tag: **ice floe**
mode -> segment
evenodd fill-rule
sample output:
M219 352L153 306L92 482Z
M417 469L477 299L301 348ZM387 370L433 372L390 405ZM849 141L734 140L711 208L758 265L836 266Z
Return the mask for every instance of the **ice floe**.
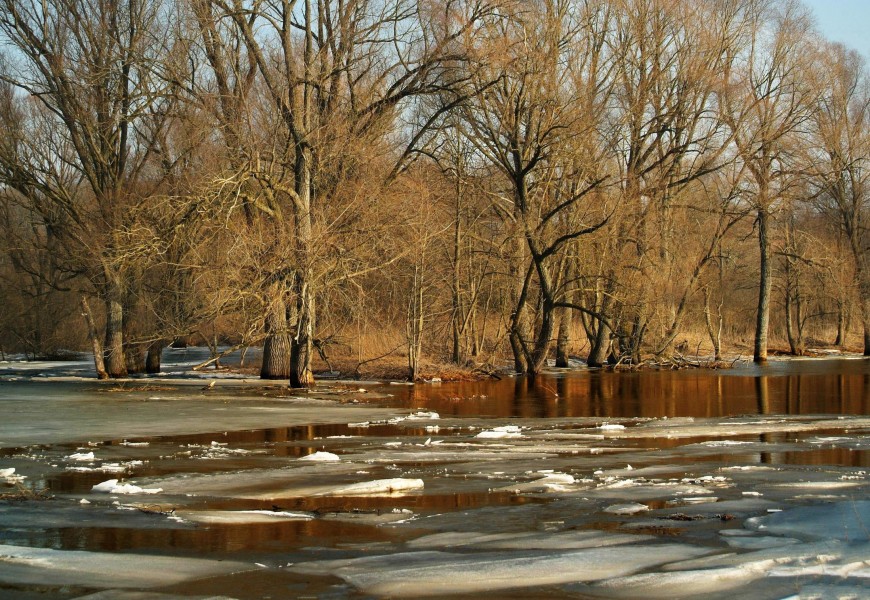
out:
M474 437L481 439L494 439L517 438L521 437L522 435L520 427L513 425L506 425L497 427L480 432Z
M648 506L640 503L623 503L608 506L603 511L607 513L619 515L631 515L650 510Z
M318 495L351 496L360 496L383 495L401 494L418 491L424 489L424 483L422 479L399 478L391 478L363 482L342 486L335 487L321 493Z
M123 553L110 553L32 548L0 544L0 582L17 585L64 586L76 586L94 588L157 588L192 580L253 569L253 564L224 560L213 560L172 556Z
M282 521L310 520L315 518L313 514L305 512L288 511L244 510L231 511L227 510L191 510L187 511L176 511L175 516L185 521L208 524L245 524L268 523Z
M92 492L115 494L156 494L162 492L163 488L143 488L133 484L127 483L119 483L119 479L111 479L92 486Z
M87 452L85 453L76 453L69 455L66 457L68 460L79 461L95 461L95 456L93 452Z
M828 503L816 506L797 507L764 516L751 518L746 521L746 526L769 534L806 537L810 539L838 539L846 541L868 541L870 537L870 500L856 500L852 501Z
M305 461L318 462L336 462L341 460L339 456L333 453L324 451L316 451L314 453L300 457L299 460Z
M402 553L345 560L315 561L293 565L289 570L300 573L336 575L366 593L394 597L419 597L452 594L467 594L582 581L591 581L626 575L664 563L708 554L711 550L684 544L659 544L652 546L639 545L635 546L620 546L575 550L515 552L508 556L501 553L460 554L432 551ZM457 577L445 577L446 573L462 573Z

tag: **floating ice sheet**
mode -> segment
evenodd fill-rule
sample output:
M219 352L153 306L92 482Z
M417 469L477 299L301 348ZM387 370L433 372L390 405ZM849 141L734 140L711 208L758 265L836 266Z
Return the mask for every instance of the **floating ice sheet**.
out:
M348 496L362 496L381 495L402 494L421 490L425 487L422 479L398 478L392 478L390 479L382 479L335 487L323 492L317 495Z
M626 534L617 534L586 530L553 533L523 532L488 533L476 532L447 532L427 535L408 542L407 547L413 549L434 549L465 548L479 550L500 550L511 549L534 550L566 550L603 547L645 542L655 539L651 536Z
M335 462L340 461L340 457L334 453L322 451L316 451L314 453L300 457L299 460L316 462Z
M315 517L311 513L287 511L247 510L233 511L213 510L211 511L176 511L175 516L183 520L197 523L218 524L247 524L270 523L293 520L310 520Z
M72 586L96 588L153 588L176 584L191 580L249 570L257 567L247 563L189 558L177 556L159 556L140 554L68 551L0 545L0 581L7 584L19 585Z
M416 597L470 593L605 579L629 574L664 563L707 554L711 550L684 544L659 544L653 545L622 546L564 551L464 554L440 552L411 552L345 560L319 561L294 565L290 570L301 573L337 575L366 593L397 597ZM462 573L459 577L446 576L452 573Z
M748 519L745 526L771 534L789 536L796 536L822 540L831 539L838 539L846 541L868 541L870 537L870 500L857 500L794 508L765 516Z
M129 483L121 483L116 479L111 479L92 486L92 491L101 493L116 494L156 494L162 492L163 488L145 488Z

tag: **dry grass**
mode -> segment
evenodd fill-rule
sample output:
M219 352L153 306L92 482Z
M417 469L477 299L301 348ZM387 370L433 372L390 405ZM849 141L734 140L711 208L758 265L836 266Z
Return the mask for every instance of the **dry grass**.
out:
M16 484L14 490L15 491L0 493L0 501L12 502L35 501L40 501L49 500L53 498L48 489L44 489L36 492L19 484Z

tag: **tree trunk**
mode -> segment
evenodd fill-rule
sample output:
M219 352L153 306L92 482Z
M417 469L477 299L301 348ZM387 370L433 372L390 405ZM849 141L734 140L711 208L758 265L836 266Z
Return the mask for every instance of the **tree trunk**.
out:
M128 374L140 374L146 372L146 351L145 346L141 343L138 342L134 343L129 343L124 345L124 359Z
M290 371L289 378L291 387L298 388L309 388L314 386L315 382L311 366L313 348L315 317L314 296L306 282L299 280L300 287L298 291L297 320L295 336L291 340Z
M542 304L541 311L541 324L536 336L534 348L531 359L527 367L527 374L534 375L540 372L546 364L546 360L548 356L555 327L555 309L549 301L545 300Z
M860 300L860 311L862 323L864 345L863 352L864 356L870 356L870 269L867 264L867 254L862 247L855 236L851 241L853 254L855 262Z
M315 383L311 365L313 350L314 330L316 322L314 280L311 265L313 260L312 197L312 168L313 158L310 148L304 146L296 147L296 160L294 166L294 187L296 195L294 202L294 214L296 241L296 261L301 267L297 272L295 282L296 300L296 311L295 334L291 340L289 381L292 387L301 388L313 387ZM311 30L306 27L306 46L305 55L306 71L310 65L311 39ZM311 106L306 106L305 115L310 115ZM308 26L309 13L306 8L305 17ZM305 103L312 101L306 92ZM306 123L306 131L311 123Z
M862 304L861 308L862 312L863 335L864 343L864 350L863 352L864 356L870 356L870 297L864 296L862 299Z
M123 340L123 305L119 300L110 296L105 302L106 306L106 319L104 349L104 361L106 371L109 377L116 378L126 377L127 373Z
M146 373L153 374L160 373L161 369L161 357L165 342L164 340L158 340L149 344L146 358L145 367Z
M800 306L800 290L799 273L793 257L798 251L794 242L794 224L791 219L785 229L786 241L784 269L785 273L785 284L784 305L786 332L791 354L795 356L803 356L802 316Z
M587 365L591 367L601 367L605 365L610 352L610 333L609 329L604 323L599 321L587 360Z
M462 224L462 191L461 174L457 173L456 181L453 240L452 265L452 284L451 288L452 296L452 320L451 324L452 332L452 354L451 359L454 364L461 364L462 358L461 338L464 320L462 312L461 260Z
M721 354L721 335L723 322L720 303L717 312L717 323L714 327L710 305L710 294L709 289L704 287L704 313L707 332L712 344L714 353L714 361L719 361L722 359Z
M264 326L266 335L263 348L263 355L260 375L261 379L286 379L290 377L291 347L287 322L286 305L280 285L274 283L269 291L271 297L266 316Z
M837 313L837 330L836 337L834 341L834 346L841 347L845 345L845 316L844 303L842 299L838 300Z
M757 310L756 328L754 342L754 362L763 363L767 361L770 302L772 279L769 240L769 215L766 208L758 208L757 216L758 222L758 238L760 254L759 291Z
M571 312L569 308L562 307L558 309L559 328L557 337L556 354L556 367L565 368L569 366L569 357L568 352L570 340L571 316Z
M81 299L82 313L85 319L88 331L88 336L91 341L94 358L95 368L98 379L108 379L108 374L105 367L102 345L99 338L90 308L86 298L82 295Z

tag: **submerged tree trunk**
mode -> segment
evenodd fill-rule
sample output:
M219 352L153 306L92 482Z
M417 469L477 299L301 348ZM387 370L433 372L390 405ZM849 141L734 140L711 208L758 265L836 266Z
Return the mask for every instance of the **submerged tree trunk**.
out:
M146 372L146 350L145 345L139 342L129 343L124 345L124 359L128 374L140 374Z
M767 361L768 351L768 340L770 301L772 284L771 261L769 243L769 215L766 208L760 207L757 214L758 237L760 256L759 290L755 336L754 341L754 362L763 363Z
M161 358L163 349L166 345L165 340L157 340L149 344L145 364L145 373L152 374L160 373L161 369Z
M266 336L263 347L263 355L260 375L261 379L286 379L290 377L291 348L287 320L286 305L280 284L273 284L269 292L271 297L267 310L264 327Z
M609 356L611 347L610 340L610 330L603 322L599 321L587 360L588 367L601 367L605 365Z
M114 298L110 296L106 301L106 319L104 349L104 361L106 371L109 377L116 378L126 377L127 373L123 340L123 306L120 300Z
M89 304L86 298L82 295L81 300L82 313L87 325L89 339L91 340L92 347L97 378L103 380L109 377L105 367L102 345L100 341Z

